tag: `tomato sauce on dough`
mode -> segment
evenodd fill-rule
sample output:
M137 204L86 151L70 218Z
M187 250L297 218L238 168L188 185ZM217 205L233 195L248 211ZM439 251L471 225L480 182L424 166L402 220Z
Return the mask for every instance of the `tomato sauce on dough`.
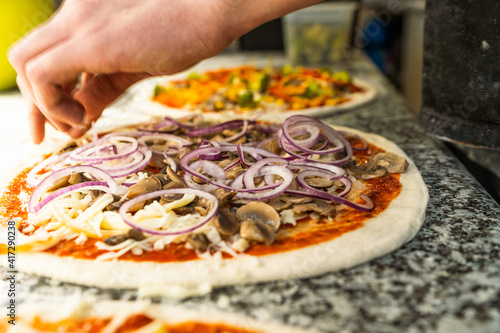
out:
M309 246L329 241L346 233L360 228L371 219L383 212L401 192L400 174L388 174L379 178L364 181L366 189L362 192L372 199L375 205L374 209L368 213L350 208L340 211L332 221L314 220L307 218L297 221L297 225L292 227L287 225L281 227L275 242L271 245L252 243L245 253L256 256L260 256L303 248ZM6 225L7 221L13 218L21 218L23 222L18 226L21 232L27 225L27 203L23 201L21 197L29 198L33 189L25 180L30 169L26 169L19 173L6 188L0 200L0 224ZM121 256L120 260L166 262L179 262L199 259L194 250L186 248L184 243L172 243L160 251L146 251L140 255L134 255L130 251ZM45 251L60 256L69 256L86 259L93 259L106 252L98 249L95 244L99 239L90 239L82 245L78 245L72 240L66 240ZM385 151L371 144L367 150L354 152L355 159L363 163L371 155ZM226 258L233 258L226 254L222 254ZM0 252L5 252L5 249L0 249Z
M84 333L99 333L111 322L111 318L90 318L75 320L77 319L67 319L57 322L45 322L36 316L32 323L32 327L43 332L61 332ZM172 325L166 324L169 333L254 333L258 333L258 331L244 329L223 324L213 323L203 323L193 321ZM128 317L126 321L114 332L117 333L125 333L134 331L143 327L152 322L152 319L145 315L141 314L137 314Z

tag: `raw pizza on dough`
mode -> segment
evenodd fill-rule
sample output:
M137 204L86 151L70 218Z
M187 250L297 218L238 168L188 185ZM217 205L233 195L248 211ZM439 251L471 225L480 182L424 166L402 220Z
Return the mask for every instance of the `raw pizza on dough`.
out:
M0 323L0 333L26 333L59 332L84 333L90 332L113 333L119 332L138 333L184 333L207 332L244 333L313 333L317 331L296 328L272 322L259 321L243 315L212 310L198 310L188 309L179 305L169 305L153 304L143 301L83 301L71 296L70 298L59 302L55 300L47 301L38 301L27 303L21 303L18 310L19 316L14 319L7 318Z
M333 128L309 117L293 115L280 126L256 121L236 120L214 125L197 118L178 120L167 118L71 143L36 165L21 172L6 187L0 201L1 224L4 230L16 228L18 245L13 249L4 241L3 252L16 250L18 270L73 283L109 288L139 288L143 295L161 294L179 298L208 292L215 286L314 276L323 273L352 267L389 253L411 239L422 225L428 198L428 191L415 165L397 145L379 136L345 128Z
M298 114L319 117L357 107L373 99L377 90L367 82L353 77L346 71L332 71L328 69L294 67L287 65L277 68L244 65L230 68L223 68L180 75L172 77L155 78L144 81L132 88L129 93L131 100L135 101L141 109L148 113L163 116L167 115L180 117L195 113L202 114L211 119L229 118L233 119L252 118L259 113L259 118L272 121L282 120L289 116Z

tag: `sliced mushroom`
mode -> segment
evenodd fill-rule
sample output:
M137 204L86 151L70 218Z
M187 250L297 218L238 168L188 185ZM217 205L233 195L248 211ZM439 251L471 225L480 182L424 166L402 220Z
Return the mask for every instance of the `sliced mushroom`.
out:
M265 143L261 148L267 150L276 154L281 154L282 151L280 145L279 147L278 140L276 139L272 140L270 140Z
M268 204L272 206L278 212L288 209L293 205L311 202L313 200L312 198L295 196L293 195L282 195L277 197L276 197L269 200Z
M118 211L121 205L121 197L117 195L113 194L113 197L114 201L106 206L105 209L107 211ZM96 200L95 198L94 200Z
M193 201L186 205L181 207L175 208L172 211L179 215L185 215L192 214L196 212L196 208L198 204L199 199L197 196Z
M53 191L63 187L80 183L91 180L86 177L85 177L83 173L73 173L73 174L57 179L47 191Z
M273 243L276 237L276 232L273 226L264 222L252 220L245 220L241 225L240 232L240 236L248 240L252 240L258 242L268 245Z
M182 178L178 176L176 172L174 172L170 166L167 166L166 171L167 176L170 178L171 182L168 183L163 186L163 189L182 188L186 188L187 186Z
M201 185L206 184L206 182L200 178L195 176L193 176L192 179L194 182ZM196 170L197 173L202 174L203 170L203 167L201 167Z
M159 190L163 188L162 182L156 177L148 177L139 181L135 184L131 186L130 187L127 196L130 199L138 196L144 194Z
M221 188L219 188L215 190L214 193L218 200L219 204L219 206L223 206L228 204L228 203L232 201L232 199L236 196L237 192L235 191L227 191Z
M214 204L210 201L204 198L198 198L196 199L198 203L195 207L195 210L202 216L206 216L207 214L211 209L213 205Z
M224 169L225 168L230 165L236 162L236 159L227 158L223 160L218 163L218 167L219 166Z
M137 229L132 228L132 229L129 230L127 234L128 237L137 241L141 241L145 239L146 238L142 232Z
M263 202L253 201L237 209L236 215L240 221L252 220L262 222L270 225L275 229L273 230L278 230L280 226L280 217L277 211L271 206Z
M333 185L333 181L329 179L326 177L308 177L304 179L306 180L305 181L308 185L319 188L325 188L330 187Z
M164 156L156 153L153 153L152 157L148 164L149 165L156 168L162 168L166 166L166 164ZM164 148L154 146L153 145L152 149L163 150L166 148L162 147Z
M57 155L59 155L73 150L77 148L78 146L78 144L74 141L70 141L64 145L56 154Z
M159 173L161 174L155 174L150 176L149 178L155 178L160 181L162 187L164 186L170 182L170 179L168 175Z
M337 195L341 192L346 188L346 185L342 182L338 180L335 180L330 188L326 189L327 192L332 194ZM357 181L354 177L350 176L350 179L356 181L357 183ZM337 203L335 202L333 202L330 204L337 205Z
M121 197L117 195L113 194L113 202L107 205L105 208L106 211L116 211L120 208L121 204ZM91 190L89 193L91 200L88 204L89 207L93 205L101 196L105 194L105 192L104 191L96 190Z
M123 234L115 235L104 239L104 242L108 245L112 246L117 245L129 239L132 239L138 241L144 240L146 238L141 231L140 231L136 229L130 229L127 233Z
M104 194L106 192L99 190L93 190L89 191L89 193L90 197L91 195L92 200L90 204L88 205L90 205L96 200Z
M71 175L68 180L68 183L72 185L84 182L85 180L85 178L82 173L75 173Z
M254 129L250 131L249 131L245 134L245 138L246 136L248 142L262 142L264 137L266 136L265 133L255 129ZM279 145L277 145L277 141L276 139L276 144L278 147L279 149Z
M181 199L184 197L184 194L175 194L171 195L165 195L160 198L160 204L164 205Z
M393 153L387 152L389 153L380 153L376 154L373 158L373 162L377 165L385 167L389 173L404 173L408 167L408 163L405 158Z
M195 234L190 234L187 238L186 242L187 241L189 245L190 245L196 250L202 252L206 251L210 243L208 239L204 233L197 233Z
M294 178L291 183L289 187L290 190L297 190L298 188L298 186L296 182L295 178Z
M292 203L292 204L296 204L307 203L313 201L313 199L308 197L304 197L292 195L287 195L289 196L284 196L283 199L288 201Z
M295 205L292 209L292 213L299 215L305 213L309 213L314 212L319 214L323 216L335 216L336 211L334 206L324 201L320 200L313 200L311 203Z
M70 176L66 176L56 180L48 190L47 188L47 192L54 191L62 187L68 186L69 185L68 181L70 178Z
M375 164L371 158L367 163L357 166L350 167L346 169L348 173L358 179L366 180L381 177L388 173L385 167Z
M237 177L241 174L245 172L245 170L241 165L237 165L226 171L226 178L231 180L236 178Z
M238 218L235 214L231 213L228 208L220 208L218 212L217 217L212 220L214 226L221 235L227 236L231 236L235 234L239 231L240 227L240 222Z
M223 136L224 135L227 138L231 137L239 133L239 130L230 129L226 129L221 132Z
M120 235L115 235L104 239L104 242L108 245L112 246L120 244L130 238L129 237L127 234L118 234Z
M289 208L292 206L292 202L288 201L280 196L276 197L275 197L269 200L268 204L272 206L277 212L280 212Z

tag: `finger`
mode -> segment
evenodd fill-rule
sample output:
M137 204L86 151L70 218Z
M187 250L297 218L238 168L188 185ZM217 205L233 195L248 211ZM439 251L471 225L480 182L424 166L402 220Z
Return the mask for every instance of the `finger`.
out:
M60 122L72 125L78 125L84 120L84 110L82 106L65 93L63 86L75 80L79 76L77 74L71 79L59 81L52 80L49 68L43 68L43 61L39 61L37 58L28 62L27 71L27 76L31 83L32 87L34 101L47 118L56 122Z
M75 80L69 83L65 84L62 86L64 94L69 95L73 94L72 93L77 87L79 83L78 80Z
M28 93L26 88L26 84L21 77L22 76L17 76L16 81L21 93L26 100L28 100L29 105L30 103L29 109L30 111L29 116L31 117L31 111L34 107L39 112L41 112L37 106L34 103L32 99L30 94ZM67 132L70 128L68 125L58 121L47 119L44 117L54 128L58 130L63 132ZM42 141L44 136L45 135L42 135Z
M85 112L83 106L68 95L64 94L63 86L78 79L80 73L86 72L88 67L93 71L100 72L99 67L94 58L94 47L87 48L80 42L71 40L65 43L57 45L29 61L26 65L26 75L32 86L34 101L47 118L65 123L74 126L79 124L83 121Z
M82 136L91 128L92 124L91 122L84 122L84 123L72 128L68 131L65 133L67 134L71 137L74 138L78 138Z
M9 47L7 54L8 59L20 77L26 82L25 87L25 93L33 97L31 86L26 78L26 74L25 67L27 62L55 45L68 39L69 35L65 29L59 29L54 17L29 32L21 39Z
M81 74L80 81L81 81L80 84L81 87L85 86L86 84L94 78L94 74L86 72L85 72Z
M56 45L28 62L26 66L26 74L32 86L35 103L48 119L59 121L74 126L80 124L85 116L84 107L77 101L64 94L62 86L77 79L80 74L86 72L107 74L120 72L124 70L130 70L130 68L121 68L123 61L116 61L120 56L124 57L121 47L109 47L110 40L95 34L92 38L86 38L82 40L71 39L64 43ZM112 87L111 93L98 92L92 88L94 97L87 100L94 102L89 105L88 119L95 119L102 112L103 106L108 104L119 96L126 88L147 74L138 74L129 76L105 77L98 79L96 88L105 87Z
M30 96L26 91L25 85L22 80L20 76L17 76L16 79L18 87L20 91L23 96L28 102L28 121L30 130L30 134L32 138L33 143L38 144L42 142L44 138L45 134L45 125L46 119L35 104L32 101Z
M41 113L34 103L30 103L28 114L29 118L29 122L30 132L32 139L33 143L38 144L42 142L44 138L45 134L45 124L46 120L45 116Z
M75 91L73 97L84 106L87 120L92 121L96 120L102 113L105 108L123 94L123 92L136 82L149 76L148 74L134 74L120 73L118 74L101 74L95 76Z

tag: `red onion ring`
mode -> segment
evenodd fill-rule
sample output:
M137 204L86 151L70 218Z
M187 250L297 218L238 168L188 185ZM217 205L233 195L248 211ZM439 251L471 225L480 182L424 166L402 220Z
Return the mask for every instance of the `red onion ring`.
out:
M112 137L121 136L129 137L138 138L144 135L151 134L155 134L155 132L151 132L138 130L139 131L126 131L112 132L105 135L101 138L93 142L96 142L100 140L106 140Z
M336 195L342 197L349 193L352 187L352 182L348 179L344 177L338 178L332 178L328 177L323 171L305 170L307 171L300 172L296 177L296 181L299 186L300 186L300 182L306 184L308 188L309 187L320 192L323 192L329 194L331 193L327 192L321 191L311 186L305 182L305 178L308 177L314 176L319 177L326 178L330 180L336 180L340 181L345 184L345 189L340 193L334 195Z
M209 184L200 184L196 183L193 179L193 175L185 172L184 179L189 187L198 189L203 190L208 192L213 191L220 185L224 185L226 178L224 170L219 166L215 163L210 161L204 160L199 160L190 164L190 168L196 169L203 168L203 173L208 175L214 178L213 181L206 177L204 178L211 181L209 182L201 179Z
M243 166L248 167L251 165L251 164L245 161L245 159L243 149L241 145L237 145L237 151L239 156L239 160Z
M178 188L174 189L160 190L138 196L123 203L119 209L120 214L125 223L138 230L145 233L164 236L185 234L194 231L207 223L214 217L218 209L218 201L216 197L206 192L194 189L186 188ZM151 199L165 195L174 195L177 194L193 194L197 196L202 197L212 202L212 206L211 209L203 219L195 226L182 230L175 231L153 230L143 227L129 219L127 215L126 215L129 209L138 203Z
M146 142L149 140L159 140L167 142L172 142L177 144L172 145L178 149L193 145L194 144L190 141L185 139L171 134L161 133L156 133L158 134L153 134L141 136L138 140L138 142L147 145ZM163 154L163 150L161 151L156 150L149 148L154 152L159 154Z
M295 135L300 135L309 134L309 137L304 139L299 140L293 139L293 142L300 147L308 148L312 146L317 143L320 132L319 128L309 123L304 124L300 124L295 125L291 125L291 127L294 126L294 128L289 129L288 133L290 136ZM278 132L278 136L281 136L283 129Z
M135 163L131 162L127 165L119 167L115 169L109 169L110 175L116 178L128 176L141 170L147 166L151 160L152 156L152 151L146 147L141 145L136 153L142 154L142 159L138 159Z
M67 196L75 192L79 192L83 190L98 190L110 193L112 192L105 182L91 181L92 182L87 182L71 185L56 191L40 201L30 210L30 213L37 213L50 202L55 199L62 196Z
M138 141L134 138L125 136L113 136L109 137L106 137L82 146L74 150L70 154L70 159L76 162L92 162L103 161L122 158L130 155L137 151L139 145ZM123 141L130 142L124 149L119 151L118 154L112 155L107 155L101 156L95 154L101 146L112 140ZM83 153L87 152L87 154Z
M357 204L347 200L340 196L319 190L311 186L305 182L304 178L308 176L318 176L323 177L323 174L321 172L309 171L305 171L296 176L296 181L297 185L304 189L305 191L310 193L324 200L330 201L334 201L345 205L365 212L369 212L373 210L374 204L372 200L367 196L363 194L360 194L360 198L364 200L366 204Z
M250 167L248 168L244 174L243 179L243 183L246 188L253 189L255 188L254 179L257 175L257 173L259 169L268 164L277 163L281 163L285 165L289 162L281 158L265 158L255 163Z
M234 135L228 138L223 139L220 141L225 142L230 142L235 141L239 139L245 135L248 129L249 122L248 121L248 120L244 120L242 130Z
M32 186L35 186L39 184L41 180L37 177L38 172L39 172L44 169L51 169L50 165L62 161L68 157L70 153L71 152L69 152L59 155L53 155L44 160L39 163L31 170L30 171L27 176L27 183ZM49 171L47 172L51 172L53 171Z
M241 163L241 160L240 159L236 159L235 161L224 168L224 171L227 171L240 163Z
M298 121L294 124L291 124L294 120L308 118L304 116L293 116L286 119L283 125L281 132L282 148L285 149L287 145L289 145L300 151L313 155L322 155L336 153L340 152L344 150L344 141L339 139L344 137L335 131L332 127L324 124L317 120L312 120L310 119L306 122L302 121ZM327 138L330 143L336 145L332 148L319 150L312 150L300 145L300 141L293 139L290 132L296 127L304 124L308 124L319 128L322 134Z
M346 174L346 170L338 166L310 160L298 160L294 161L289 161L289 168L294 169L316 170L315 171L323 170L331 172L332 179L340 179Z
M201 154L198 156L200 159L209 160L216 160L221 158L222 156L221 152L219 150L219 152L207 154ZM221 147L220 143L216 141L211 141L213 142L203 140L199 147L199 148L214 147L220 148Z
M121 159L119 167L113 164L114 160L101 162L91 163L87 163L87 165L92 165L97 167L109 173L112 177L117 178L127 176L140 170L147 166L150 161L152 157L152 153L150 149L144 145L140 145L137 151L131 155ZM111 163L111 165L107 165L106 162Z
M294 176L292 171L283 165L275 165L266 167L266 172L274 174L279 176L284 179L282 182L274 183L279 185L274 188L269 190L266 190L273 186L269 185L258 188L257 189L253 183L253 177L252 179L252 183L253 189L251 186L250 190L259 190L259 192L253 193L249 191L242 192L241 190L238 190L239 193L235 196L241 199L250 200L256 200L265 201L280 195L284 193L294 180ZM249 179L246 172L243 177L243 181L245 184L245 179Z
M164 156L170 167L174 172L177 172L177 165L174 159L166 154L164 151Z
M203 136L205 135L217 133L222 131L226 129L232 129L244 126L245 121L249 124L253 124L256 122L252 121L245 120L231 120L233 121L228 121L217 125L199 128L194 130L192 130L186 133L186 135L191 137L198 136Z
M83 165L72 166L54 172L39 183L35 188L30 198L28 207L29 213L36 213L46 205L50 200L46 201L43 200L39 202L42 195L53 185L55 181L63 177L78 173L87 173L96 179L100 178L104 180L104 182L89 182L91 183L95 183L89 186L101 186L108 187L111 192L115 192L119 186L114 179L106 172L96 167ZM51 200L64 194L69 191L66 187L62 189L57 190ZM80 187L86 187L85 183L75 184L76 185L80 185Z
M240 174L236 178L231 181L230 185L233 191L248 193L255 193L261 191L270 190L275 188L279 186L280 184L281 183L267 182L266 181L267 186L256 187L252 189L245 189L243 183L243 179L244 173ZM258 177L262 176L262 175L259 169L259 173L255 176ZM265 169L269 167L264 167L260 169L264 171L270 171ZM272 176L274 182L274 174L269 174L269 176Z

